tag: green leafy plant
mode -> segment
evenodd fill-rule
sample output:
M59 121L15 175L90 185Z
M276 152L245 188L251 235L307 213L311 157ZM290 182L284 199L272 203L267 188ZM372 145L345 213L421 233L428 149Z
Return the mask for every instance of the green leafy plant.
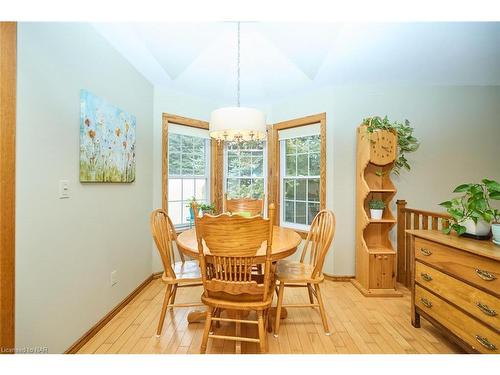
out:
M190 208L192 203L197 203L197 201L195 197L193 196L187 200L187 203L185 207L189 207Z
M200 205L200 209L203 211L201 212L213 214L215 211L215 206L212 202L212 204L207 204L203 203Z
M385 204L382 200L376 199L369 201L369 208L372 209L383 209L385 208Z
M419 146L419 142L413 134L414 130L410 125L410 121L406 120L402 123L396 121L391 123L386 115L384 118L378 116L363 119L363 124L367 126L367 130L370 134L378 130L384 130L392 132L397 135L398 146L397 149L397 155L392 172L399 176L401 168L403 168L409 171L411 168L405 156L407 153L416 151Z
M500 222L500 210L491 207L490 200L500 200L500 184L493 180L483 179L481 183L473 183L461 184L454 189L453 193L465 193L461 196L439 204L446 208L451 217L451 225L447 228L443 228L444 233L449 234L452 230L456 231L459 236L466 232L466 227L461 224L468 220L472 220L477 224L478 220L483 220L489 223L493 222L497 223Z

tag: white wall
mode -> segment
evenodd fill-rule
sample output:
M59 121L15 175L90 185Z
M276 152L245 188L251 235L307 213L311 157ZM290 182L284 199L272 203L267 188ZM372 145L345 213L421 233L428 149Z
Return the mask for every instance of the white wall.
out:
M415 134L421 142L421 147L416 153L408 155L413 169L410 173L403 171L400 178L394 178L398 192L395 199L407 199L409 207L440 211L438 204L452 196L451 191L460 183L480 180L485 177L500 180L500 172L498 150L500 142L500 87L414 87L345 86L327 88L295 97L272 106L272 117L275 122L322 112L327 112L327 207L336 212L337 228L334 244L325 264L325 272L336 275L355 275L355 129L365 117L372 115L388 115L391 120L409 120L415 129Z
M151 239L148 220L151 209L153 145L153 87L89 25L74 23L19 23L18 28L18 90L16 224L16 347L45 346L52 353L62 353L151 274ZM80 116L79 91L82 87L135 115L137 119L137 165L136 182L129 184L80 184L79 179L79 122ZM66 178L70 185L70 199L58 199L58 181ZM118 271L118 284L110 287L110 273L113 269Z

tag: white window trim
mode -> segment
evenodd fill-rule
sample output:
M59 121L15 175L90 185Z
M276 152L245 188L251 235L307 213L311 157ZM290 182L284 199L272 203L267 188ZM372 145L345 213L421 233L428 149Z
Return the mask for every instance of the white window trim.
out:
M167 177L168 181L170 178L183 180L186 179L205 179L206 183L206 201L210 203L211 197L211 188L210 184L211 178L210 159L211 155L210 148L210 140L205 137L201 137L195 131L193 135L187 134L185 129L183 132L169 131L168 136L172 134L188 135L189 136L196 137L204 139L205 143L205 175L189 175L191 176L183 175L168 175ZM173 223L176 230L182 230L189 229L190 225L189 223L183 223L177 224ZM169 203L181 202L181 205L185 205L186 200L173 200L167 199L167 211ZM188 126L180 125L176 125L176 127L182 127L186 129L190 129L199 130ZM181 197L183 197L183 182L181 182ZM185 214L180 217L182 221L186 220ZM168 155L168 159L170 162L170 156L168 148L167 150ZM196 197L196 182L194 188L194 193ZM184 212L184 208L183 206L181 212ZM167 182L167 192L169 185ZM167 195L170 197L170 194Z
M264 194L264 216L267 216L268 186L267 184L268 180L268 165L267 140L264 140L263 143L264 147L263 148L263 172ZM223 196L227 191L227 178L254 178L256 177L227 177L228 159L228 153L227 144L224 144L223 167Z
M285 173L286 169L286 143L285 145L287 139L300 138L307 136L314 135L320 135L320 133L311 133L313 134L297 135L299 136L279 138L280 160L280 205L279 203L280 211L279 213L280 217L280 226L298 230L303 231L310 231L310 225L304 224L299 224L285 221L284 213L285 207L284 180L286 177ZM315 176L290 176L287 178L299 179L309 179L316 178L321 179L320 175ZM294 202L300 201L306 203L306 216L307 214L307 203L310 201L306 200L294 200ZM298 153L301 154L306 154L304 153ZM319 205L321 203L318 201Z

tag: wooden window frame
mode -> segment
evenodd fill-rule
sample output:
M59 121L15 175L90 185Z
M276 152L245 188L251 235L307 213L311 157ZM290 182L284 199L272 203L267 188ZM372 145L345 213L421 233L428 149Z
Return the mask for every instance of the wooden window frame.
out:
M168 213L168 133L169 123L200 129L209 130L209 123L204 121L167 113L163 113L162 118L162 208ZM219 142L212 139L210 143L210 201L214 203L217 212L222 211L222 187L223 165L223 153L224 147L223 142Z
M17 38L17 22L0 22L0 152L0 353L14 353L15 341L15 187L16 171L15 167L16 161L16 86L17 64L16 54Z
M270 199L269 202L273 202L276 207L276 212L280 212L281 199L280 194L280 171L281 165L280 150L279 131L287 129L310 125L320 123L320 210L326 209L326 112L308 116L280 122L268 127L268 171L269 177L268 190ZM275 215L275 224L280 226L280 215ZM308 233L294 229L305 238Z

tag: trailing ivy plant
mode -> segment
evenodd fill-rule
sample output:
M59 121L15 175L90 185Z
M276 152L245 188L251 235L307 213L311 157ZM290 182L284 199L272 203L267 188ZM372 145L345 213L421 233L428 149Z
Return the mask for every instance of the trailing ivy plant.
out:
M481 183L470 183L459 185L454 189L453 193L465 193L461 196L439 204L446 208L451 217L451 225L447 228L443 228L444 233L449 234L452 230L456 231L459 236L466 232L466 227L461 224L470 219L476 223L482 219L488 223L500 221L500 210L491 207L490 200L500 200L500 184L493 180L483 179Z
M392 132L397 135L398 146L397 149L397 155L392 172L399 176L401 168L403 168L409 171L411 168L405 156L406 153L413 152L417 150L419 146L419 142L413 134L414 130L410 125L410 121L406 120L402 123L396 121L391 123L386 115L384 118L378 116L363 119L363 124L367 126L368 133L371 134L377 130L384 130Z

